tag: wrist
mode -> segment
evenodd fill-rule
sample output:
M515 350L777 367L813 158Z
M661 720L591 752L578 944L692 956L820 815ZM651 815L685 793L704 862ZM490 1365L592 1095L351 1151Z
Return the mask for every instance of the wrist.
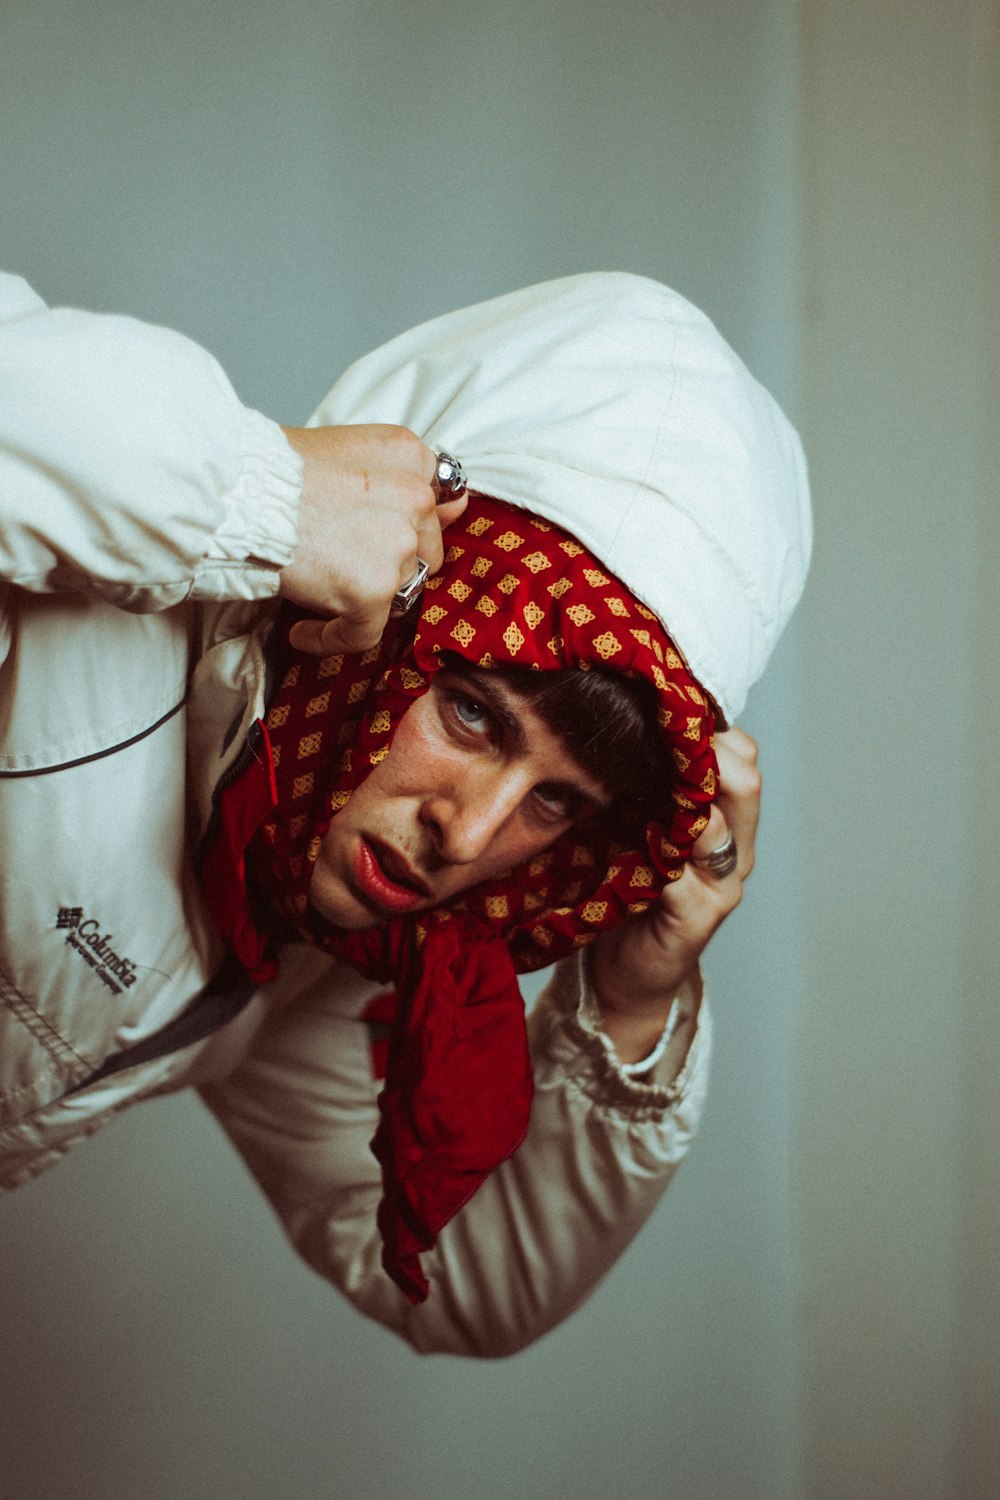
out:
M672 1034L689 1026L692 1032L698 1006L697 997L701 986L687 984L684 977L677 984L655 987L647 983L633 988L621 982L621 966L615 962L615 955L611 947L595 945L588 952L588 980L599 1013L601 1030L612 1044L620 1063L630 1066L645 1060L656 1050L657 1055L650 1067L664 1054Z
M600 937L587 949L588 976L604 1014L662 1025L670 1004L687 976L684 970L649 963L635 962L636 934L626 927Z
M675 998L670 1007L666 1021L658 1037L649 1050L633 1061L619 1057L622 1072L627 1076L633 1078L641 1078L651 1073L666 1055L674 1034L677 1030L680 1012L680 999Z

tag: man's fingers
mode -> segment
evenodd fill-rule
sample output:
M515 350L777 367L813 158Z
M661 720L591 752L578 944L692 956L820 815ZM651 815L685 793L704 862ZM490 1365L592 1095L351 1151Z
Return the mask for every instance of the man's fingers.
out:
M716 735L715 746L719 769L719 789L715 806L722 815L737 844L740 857L739 874L745 880L753 869L756 834L760 811L761 777L757 767L757 744L741 730L732 729Z
M725 844L728 835L730 831L724 815L717 804L712 806L706 826L692 847L692 857L697 860L705 859Z
M429 572L433 574L439 570L443 561L444 549L441 531L441 523L436 513L432 512L429 516L419 522L416 532L414 559L420 558L427 564ZM404 563L405 576L401 578L401 585L407 582L412 575L413 569L408 572Z
M391 597L324 620L302 620L293 627L290 638L293 647L306 653L320 656L361 652L378 644L387 622ZM402 562L396 582L400 589L414 576L418 557L427 563L429 573L436 573L442 565L444 548L441 530L460 516L467 506L467 495L437 506L417 533L415 545Z
M385 628L394 595L414 579L420 558L432 574L441 569L445 548L441 530L465 510L465 496L436 505L438 457L433 450L407 428L381 424L351 426L283 429L290 445L304 460L298 540L291 562L281 570L281 595L320 618L299 622L291 639L297 649L316 655L362 652L377 644Z
M740 848L740 841L717 803L712 807L707 826L692 847L692 858L699 874L715 884L724 885L731 881L742 883L752 869L753 853L752 847L746 852ZM730 871L721 874L707 863L712 857L726 851L731 834L736 845L737 860Z
M379 609L328 620L302 620L293 625L289 638L294 649L316 656L340 655L362 652L377 645L385 628L388 611Z
M467 504L467 495L458 499L440 504L418 526L416 554L426 562L431 574L437 573L442 565L446 544L442 534L444 528L462 514Z
M734 757L747 763L756 765L759 751L757 744L750 735L737 726L732 726L726 730L718 732L715 737L715 746L718 755L723 758Z
M715 746L719 769L719 788L707 825L693 847L692 855L698 874L704 879L727 887L732 881L741 884L749 877L754 865L756 831L759 817L761 778L756 766L757 744L741 730L732 729L716 735ZM737 857L734 869L721 875L705 861L725 848L730 835L735 843Z

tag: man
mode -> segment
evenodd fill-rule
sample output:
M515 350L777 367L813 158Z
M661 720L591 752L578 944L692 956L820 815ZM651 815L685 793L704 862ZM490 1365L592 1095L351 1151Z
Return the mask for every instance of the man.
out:
M332 427L399 422L464 458L475 493L414 620L381 634L387 598L420 557L438 563L425 466L420 503L391 529L390 564L381 563L369 529L327 524L309 474L318 449L369 440L349 431L286 434L307 457L300 530L293 531L297 473L264 420L237 407L205 415L219 373L186 370L179 387L196 391L185 427L247 427L260 450L218 504L217 461L182 462L198 446L147 406L172 482L138 485L128 467L151 446L144 422L123 428L126 482L111 484L112 510L93 504L94 433L77 421L66 436L39 435L31 472L11 576L3 819L7 988L8 1183L36 1171L115 1110L154 1090L198 1082L308 1259L363 1308L422 1347L500 1354L537 1336L585 1297L656 1203L692 1132L704 1087L707 1029L698 1016L697 956L749 873L757 805L751 745L736 734L713 759L712 728L738 710L801 586L809 537L801 459L788 425L703 318L666 290L630 277L584 277L521 293L412 332L347 372L317 416ZM614 795L497 668L552 675L606 663L650 682L675 784L643 826L639 847L575 826ZM535 1101L523 1146L530 1084L512 973L569 952L532 1019ZM364 1022L388 1016L387 977L401 998L379 1107ZM69 523L37 529L26 519L38 472L52 485ZM310 565L350 535L361 594ZM187 738L192 841L182 839L178 766ZM307 612L280 616L252 601L280 587ZM258 989L225 968L218 928ZM5 449L24 453L22 404ZM62 475L90 462L73 498Z

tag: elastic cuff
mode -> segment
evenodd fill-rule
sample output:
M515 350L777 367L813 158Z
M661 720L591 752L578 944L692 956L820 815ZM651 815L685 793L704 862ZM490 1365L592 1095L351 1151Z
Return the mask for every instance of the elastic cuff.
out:
M242 410L239 438L243 456L240 474L225 499L225 513L195 578L194 595L204 598L269 598L277 594L280 584L279 571L290 562L296 546L303 460L289 445L279 425L250 408Z

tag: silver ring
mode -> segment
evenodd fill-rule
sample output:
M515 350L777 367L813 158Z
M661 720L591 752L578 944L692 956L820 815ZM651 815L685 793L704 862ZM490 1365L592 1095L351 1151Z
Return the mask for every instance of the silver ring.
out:
M695 863L703 867L716 879L724 879L736 869L738 857L736 843L731 830L722 844L706 856L695 857Z
M433 482L437 497L438 504L461 497L466 492L467 484L466 479L461 463L448 453L441 451L436 456L436 469Z
M405 614L419 597L429 573L429 568L426 562L418 557L416 570L412 576L394 595L390 606L389 615L394 618Z
M436 504L462 497L467 487L465 476L460 462L448 453L442 451L436 454L436 465L433 483L436 493ZM394 594L389 611L390 617L399 617L407 613L421 593L429 573L428 564L418 556L416 570L411 578Z

